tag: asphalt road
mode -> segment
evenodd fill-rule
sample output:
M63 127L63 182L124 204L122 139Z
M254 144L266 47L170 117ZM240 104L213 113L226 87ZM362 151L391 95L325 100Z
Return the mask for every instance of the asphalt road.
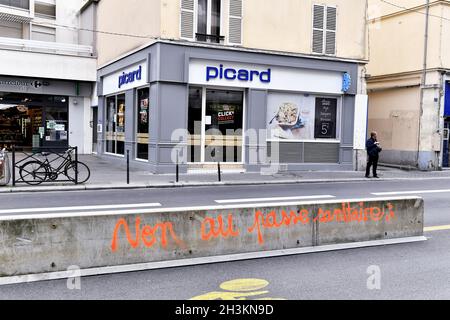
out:
M450 299L450 227L445 227L440 232L430 228L425 235L430 239L426 242L292 256L178 268L89 277L81 279L81 290L68 290L66 280L0 286L0 299L187 299L213 292L224 292L218 287L225 281L254 278L267 281L262 291L269 291L258 298L309 299ZM3 216L21 208L34 209L54 207L157 203L164 207L216 205L222 200L251 203L273 202L272 198L320 196L334 197L338 199L363 198L375 198L387 193L421 195L425 200L425 223L427 227L446 226L450 224L450 180L439 179L419 181L371 181L356 183L310 184L244 187L234 187L162 189L37 193L0 195ZM381 290L371 290L367 289L368 269L371 265L379 269ZM46 213L39 210L34 214Z

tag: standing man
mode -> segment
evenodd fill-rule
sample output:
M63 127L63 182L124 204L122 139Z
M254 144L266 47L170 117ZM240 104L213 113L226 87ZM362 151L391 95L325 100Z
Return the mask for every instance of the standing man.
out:
M379 153L383 150L380 146L380 144L377 139L377 132L372 132L371 134L371 138L366 142L366 146L368 157L368 162L366 170L366 178L370 178L370 170L373 165L373 177L375 178L379 178L377 174L377 169L379 157Z

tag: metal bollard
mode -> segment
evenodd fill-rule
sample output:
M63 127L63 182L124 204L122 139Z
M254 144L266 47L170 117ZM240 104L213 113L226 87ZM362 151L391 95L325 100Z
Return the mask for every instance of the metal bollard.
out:
M176 170L176 181L178 184L179 180L179 156L177 152Z
M221 172L221 166L219 161L218 164L218 181L220 182L222 181Z
M15 188L16 184L16 152L15 145L13 145L12 148L12 164L11 168L12 178L12 184Z

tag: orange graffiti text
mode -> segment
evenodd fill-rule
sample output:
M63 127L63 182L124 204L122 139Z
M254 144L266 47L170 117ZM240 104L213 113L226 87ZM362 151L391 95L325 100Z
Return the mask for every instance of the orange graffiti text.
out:
M307 209L303 209L298 211L299 212L291 211L289 214L284 210L281 211L281 217L275 210L267 214L264 214L260 211L256 211L254 217L254 222L252 226L248 230L249 233L253 233L256 230L258 234L258 243L263 244L265 239L263 238L262 229L277 229L286 226L296 225L300 223L305 225L310 223L309 211Z
M224 222L222 215L219 215L216 219L209 217L204 219L201 225L201 239L206 241L212 238L216 238L221 237L225 238L232 237L236 237L240 235L240 230L233 230L233 215L229 213L227 220L228 227L225 227Z
M123 227L128 242L131 247L135 249L139 247L142 241L145 247L150 248L159 242L163 248L166 248L168 244L168 236L179 246L183 246L183 243L178 238L175 233L172 222L165 222L156 224L153 226L149 225L141 226L141 219L136 217L135 224L135 232L133 237L127 222L125 219L121 219L117 222L114 230L111 248L113 252L118 251L118 242L119 232L122 226ZM160 238L157 233L160 229Z

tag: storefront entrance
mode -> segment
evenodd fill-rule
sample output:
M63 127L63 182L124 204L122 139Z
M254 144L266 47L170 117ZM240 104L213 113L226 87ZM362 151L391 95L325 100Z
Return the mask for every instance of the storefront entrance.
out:
M12 146L17 146L29 148L46 147L68 147L68 98L60 96L34 95L14 93L0 93L0 148L4 148L11 149Z
M450 118L446 118L444 126L443 145L443 168L449 168L450 166Z
M243 137L244 91L210 89L198 87L190 87L189 104L188 125L190 136L188 140L189 142L188 161L192 163L213 163L217 162L228 163L242 163Z

